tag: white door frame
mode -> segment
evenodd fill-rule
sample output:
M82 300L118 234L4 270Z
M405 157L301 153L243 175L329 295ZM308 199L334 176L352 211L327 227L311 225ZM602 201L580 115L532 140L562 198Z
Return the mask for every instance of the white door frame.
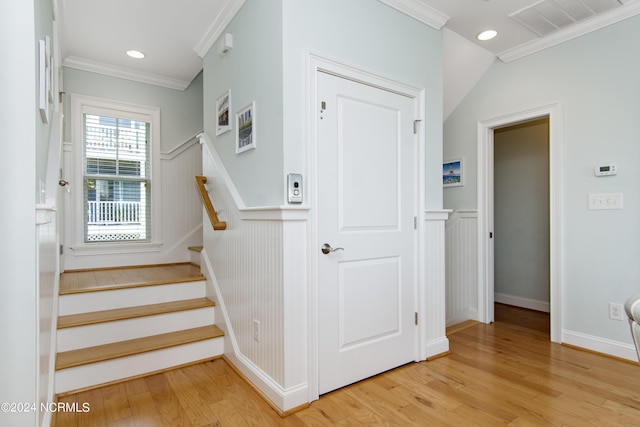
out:
M478 122L477 126L478 208L478 312L479 322L490 323L494 321L494 256L493 239L489 235L493 233L494 207L493 178L494 174L494 130L500 128L544 117L549 117L549 147L550 247L550 311L551 327L550 334L552 342L561 342L562 321L561 282L562 277L561 270L561 179L562 119L560 103L539 107Z
M397 81L314 53L309 53L307 57L307 103L308 154L307 158L308 166L307 192L311 204L310 215L310 229L308 261L309 265L308 356L308 386L310 402L319 398L318 365L318 254L320 247L318 232L320 209L318 205L318 181L317 146L317 128L316 119L320 101L317 96L317 72L325 72L357 82L380 88L413 98L417 120L424 120L424 90ZM415 136L418 144L417 174L418 184L416 188L416 208L418 240L415 251L416 281L416 312L421 313L423 307L418 302L422 291L424 275L420 261L424 243L422 221L419 213L424 212L425 200L424 195L425 189L424 133L422 125ZM421 342L425 328L425 322L421 322L415 330L416 361L424 359L420 351L424 346Z

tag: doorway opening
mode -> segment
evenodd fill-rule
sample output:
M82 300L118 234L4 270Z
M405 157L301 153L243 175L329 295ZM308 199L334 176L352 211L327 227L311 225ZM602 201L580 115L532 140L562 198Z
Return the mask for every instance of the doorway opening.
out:
M549 275L549 117L494 129L494 303L495 320L510 323L519 323L526 311L507 309L498 305L506 305L546 313L548 319L550 295Z
M489 324L495 320L496 272L495 257L496 243L495 180L500 178L495 176L495 145L496 135L501 129L540 121L548 123L548 231L546 231L548 238L548 310L550 314L550 340L556 342L561 342L561 267L560 214L561 188L560 183L561 133L561 111L558 103L495 118L478 123L478 244L479 290L478 295L479 321ZM524 296L519 302L526 301L530 304L529 308L541 309L538 298ZM505 237L513 239L521 239L516 233L512 231Z

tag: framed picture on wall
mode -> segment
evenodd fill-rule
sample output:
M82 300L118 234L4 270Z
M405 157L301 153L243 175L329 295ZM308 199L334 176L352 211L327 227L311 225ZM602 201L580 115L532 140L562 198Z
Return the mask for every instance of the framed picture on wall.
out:
M463 159L456 159L443 162L442 176L443 178L443 186L448 187L463 186Z
M248 150L256 148L256 133L255 100L243 108L236 113L236 153L238 154Z
M220 135L230 130L231 130L231 121L230 117L231 105L231 99L230 90L229 90L221 96L216 100L216 112L217 116L216 127L216 135Z
M40 112L41 118L44 123L49 123L49 104L53 97L51 93L51 80L52 76L51 63L51 42L49 36L44 37L46 38L38 41L38 107Z

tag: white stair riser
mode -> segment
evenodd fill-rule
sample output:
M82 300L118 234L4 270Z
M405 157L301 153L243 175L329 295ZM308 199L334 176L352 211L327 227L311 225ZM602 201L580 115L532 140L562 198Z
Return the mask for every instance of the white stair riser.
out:
M215 306L135 318L61 329L57 331L57 351L61 352L150 336L204 326L213 325L215 320Z
M206 340L130 356L56 371L55 378L55 394L62 393L81 389L154 372L190 363L214 358L223 354L224 338L220 337L214 339Z
M200 265L201 261L201 252L197 251L190 251L190 262L193 264Z
M60 295L59 300L59 316L129 307L205 297L206 293L206 280L200 281L138 287L72 294Z

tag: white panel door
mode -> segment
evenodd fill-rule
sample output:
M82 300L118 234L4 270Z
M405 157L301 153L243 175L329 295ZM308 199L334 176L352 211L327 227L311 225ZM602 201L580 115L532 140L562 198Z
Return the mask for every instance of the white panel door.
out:
M318 250L319 376L319 393L322 394L414 360L416 356L416 327L414 323L416 280L416 232L413 225L416 208L416 144L413 133L414 99L381 89L325 73L318 72L318 95L320 111L318 117L318 201L319 207L318 234L320 246Z

